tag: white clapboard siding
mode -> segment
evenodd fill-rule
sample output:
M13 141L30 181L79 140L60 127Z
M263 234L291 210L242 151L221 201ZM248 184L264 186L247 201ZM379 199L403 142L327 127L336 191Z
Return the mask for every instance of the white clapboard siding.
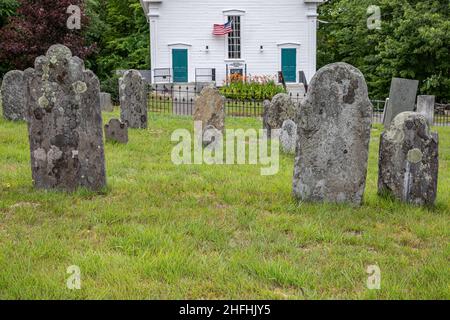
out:
M247 75L276 75L281 69L281 47L297 48L297 72L303 69L309 82L316 70L316 53L317 5L323 0L164 0L160 1L146 0L140 0L148 17L151 33L151 53L152 69L159 68L172 68L172 48L188 48L189 83L195 81L195 68L216 68L217 84L222 84L226 76L226 64L234 62L228 59L227 36L214 36L212 32L214 24L225 22L230 10L235 11L242 15L242 63L247 64Z

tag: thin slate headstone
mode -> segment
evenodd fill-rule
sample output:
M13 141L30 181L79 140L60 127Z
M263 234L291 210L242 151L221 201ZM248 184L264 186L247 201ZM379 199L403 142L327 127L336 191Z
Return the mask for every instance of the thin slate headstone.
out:
M101 92L100 95L100 100L101 110L107 112L112 112L114 111L114 107L112 103L111 94L103 92Z
M3 112L3 116L6 120L15 121L26 120L26 87L24 77L24 72L19 70L14 70L7 72L4 76L1 87L1 95Z
M100 86L99 80L93 72L85 69L83 61L77 57L73 57L71 52L67 47L60 45L51 46L45 55L35 59L35 68L25 70L25 78L27 85L28 101L27 106L32 175L35 187L41 189L56 189L68 191L73 191L79 187L85 187L91 190L99 190L106 185L106 178L101 110L99 98Z
M284 121L289 119L295 122L298 115L299 104L292 101L291 97L287 94L281 93L274 96L269 105L267 102L264 105L264 120L263 122L264 128L267 132L268 137L271 137L271 131L277 129L281 129Z
M211 126L223 133L225 129L225 99L219 92L216 88L211 86L204 88L199 96L195 99L194 110L194 121L201 121L202 125L203 131L209 126Z
M389 106L389 98L386 98L383 111L382 120L382 124L384 124L386 120L386 117L387 111L389 107L388 104Z
M418 205L430 205L434 203L436 198L437 193L438 171L439 167L438 150L438 137L437 133L431 133L426 119L423 115L413 112L405 112L398 115L391 124L390 128L381 135L379 157L379 170L378 189L380 194L388 193L401 201Z
M293 185L293 193L296 198L303 201L361 204L364 194L368 162L369 145L371 128L372 105L369 99L367 86L363 75L357 68L345 63L336 63L325 66L316 73L309 87L305 102L301 105L298 123L298 136Z
M115 142L126 144L128 143L128 128L126 124L117 119L111 119L108 124L105 125L105 137L106 141Z
M281 147L284 153L291 154L295 154L297 143L297 126L294 121L293 121L289 119L284 121L282 127L280 137L280 141Z
M397 78L393 78L391 84L388 107L386 113L384 121L384 125L386 129L387 129L394 118L399 114L403 112L415 110L415 104L419 82L420 81L407 79Z
M124 73L123 77L119 81L119 89L121 113L121 121L125 123L130 128L146 129L148 117L147 108L147 85L145 81L138 70L129 70Z
M433 126L434 124L435 100L435 96L429 95L419 95L417 99L417 112L423 115L424 115L427 120L429 126Z

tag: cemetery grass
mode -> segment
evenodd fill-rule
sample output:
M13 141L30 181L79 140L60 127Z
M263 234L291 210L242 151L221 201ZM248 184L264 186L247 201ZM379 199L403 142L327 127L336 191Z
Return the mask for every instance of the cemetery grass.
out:
M0 121L0 299L377 299L449 299L450 169L450 128L438 128L440 135L440 170L438 198L435 207L422 209L377 196L377 154L381 126L373 129L365 203L360 208L342 205L297 203L291 196L293 157L282 155L279 174L275 176L260 176L260 166L174 166L169 158L173 145L170 141L171 132L178 128L192 129L192 121L186 118L151 114L148 130L131 130L129 145L105 144L108 186L103 192L95 193L82 190L73 193L35 191L32 187L26 124ZM67 268L72 265L80 266L82 289L72 291L66 288ZM366 269L370 265L378 265L381 270L381 290L368 290ZM261 121L256 119L227 119L228 128L261 128ZM117 112L104 114L104 122L118 116Z

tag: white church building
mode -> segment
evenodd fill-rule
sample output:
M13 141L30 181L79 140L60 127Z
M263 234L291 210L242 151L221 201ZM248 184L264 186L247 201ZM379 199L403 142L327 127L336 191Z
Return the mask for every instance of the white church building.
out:
M325 0L158 0L140 0L149 23L150 28L152 83L186 83L215 81L218 86L222 85L229 75L236 73L248 76L276 76L281 70L287 83L300 82L304 77L309 82L316 71L317 6ZM214 25L231 26L231 32L224 35L213 35Z

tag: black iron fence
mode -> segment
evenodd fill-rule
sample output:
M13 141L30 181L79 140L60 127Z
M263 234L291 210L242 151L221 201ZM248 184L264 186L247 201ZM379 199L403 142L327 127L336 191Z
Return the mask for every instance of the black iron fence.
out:
M373 123L377 123L382 124L383 122L384 115L385 101L379 100L371 100L373 107L372 119Z
M181 115L193 115L195 99L207 84L201 85L183 85L160 84L149 87L149 111L157 113ZM226 89L221 89L226 99L225 108L227 116L234 117L262 117L264 112L264 100L271 97L265 97L263 93L247 91L238 93L234 90L232 94L228 95ZM450 126L450 105L437 105L434 120L435 126ZM379 100L371 100L373 107L373 123L383 123L385 101ZM305 98L303 94L298 93L289 95L294 102L299 102Z
M450 104L435 104L435 108L434 123L435 126L450 126Z

